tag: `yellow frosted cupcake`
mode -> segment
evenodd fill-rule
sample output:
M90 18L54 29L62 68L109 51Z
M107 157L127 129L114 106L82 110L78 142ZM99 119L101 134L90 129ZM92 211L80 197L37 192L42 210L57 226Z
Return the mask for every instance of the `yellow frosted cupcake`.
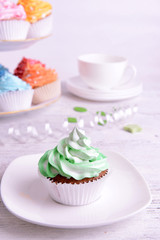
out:
M19 0L17 4L21 4L24 8L27 15L27 20L31 25L28 34L28 38L36 38L45 36L50 34L52 30L52 6L50 3L40 0Z

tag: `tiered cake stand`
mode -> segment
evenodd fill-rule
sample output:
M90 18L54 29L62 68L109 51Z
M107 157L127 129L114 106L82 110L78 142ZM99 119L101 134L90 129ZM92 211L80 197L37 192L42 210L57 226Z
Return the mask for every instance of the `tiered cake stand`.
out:
M12 51L19 50L27 48L43 39L50 37L52 35L48 35L43 37L37 38L28 39L22 40L11 40L13 41L0 40L0 51ZM24 112L35 110L45 107L55 102L59 99L60 96L57 97L52 99L51 99L42 103L36 105L32 105L31 108L27 109L23 109L18 111L4 112L0 112L0 116L5 115L15 114L19 113Z

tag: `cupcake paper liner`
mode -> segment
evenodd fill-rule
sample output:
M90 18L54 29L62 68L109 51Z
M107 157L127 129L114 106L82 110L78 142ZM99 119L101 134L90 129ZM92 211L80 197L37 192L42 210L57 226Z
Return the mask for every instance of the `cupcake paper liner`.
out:
M22 20L17 20L11 19L13 20L1 20L0 23L0 40L22 40L26 39L30 25L30 23L26 21Z
M34 91L33 99L32 103L34 104L38 104L51 99L56 97L60 96L61 92L61 89L60 80L57 80L53 82L45 85L41 87L35 88Z
M52 24L53 20L52 15L51 13L50 15L36 22L31 24L29 30L28 34L28 38L37 38L46 36L50 34L51 34L52 30Z
M27 109L31 107L31 104L33 96L34 90L32 89L28 89L30 90L23 90L19 91L19 90L11 92L7 92L0 94L0 111L6 111L4 112L11 111L16 111L24 109Z
M55 201L65 205L70 205L75 206L86 205L91 203L95 201L101 197L103 189L104 188L107 175L106 175L99 179L92 182L91 182L76 184L58 183L57 185L55 182L51 182L50 179L49 179L45 177L38 171L40 178L44 185L47 189L51 198Z

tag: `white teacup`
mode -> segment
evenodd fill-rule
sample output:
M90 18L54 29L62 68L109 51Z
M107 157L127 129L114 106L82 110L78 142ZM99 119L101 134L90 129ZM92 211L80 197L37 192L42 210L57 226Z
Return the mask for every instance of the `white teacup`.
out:
M78 57L78 63L79 71L80 75L85 83L90 87L96 89L103 90L105 91L119 86L120 85L125 83L132 79L136 76L136 68L132 65L128 64L128 60L126 58L118 56L108 56L104 54L85 54L87 55L82 55ZM125 77L126 70L128 70L129 68L132 72L128 78Z

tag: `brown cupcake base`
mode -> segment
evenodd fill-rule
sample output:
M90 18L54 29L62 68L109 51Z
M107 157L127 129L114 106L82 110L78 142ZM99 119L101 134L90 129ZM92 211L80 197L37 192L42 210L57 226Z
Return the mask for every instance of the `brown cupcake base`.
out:
M105 170L100 172L100 174L96 177L89 178L85 178L80 180L77 180L71 177L72 178L68 179L67 178L60 175L55 176L57 177L52 178L48 177L48 179L52 182L57 183L55 184L61 183L61 184L65 183L72 184L81 184L79 183L83 184L88 182L92 182L101 178L107 174L108 173L108 169Z

